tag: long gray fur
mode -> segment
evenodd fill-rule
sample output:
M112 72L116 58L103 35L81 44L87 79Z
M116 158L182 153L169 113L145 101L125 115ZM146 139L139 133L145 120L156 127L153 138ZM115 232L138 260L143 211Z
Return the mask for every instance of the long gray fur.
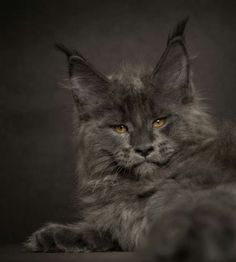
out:
M80 218L76 223L68 225L49 224L32 234L26 243L27 248L33 251L51 252L56 251L70 252L124 250L132 251L147 248L149 256L145 259L152 261L236 261L236 141L235 126L228 124L215 127L212 120L191 81L190 74L189 56L184 42L184 30L187 20L183 20L178 24L169 37L166 49L153 71L147 70L123 69L120 74L107 77L100 73L80 54L76 50L72 51L61 45L58 46L68 57L72 93L75 101L75 127L77 151L78 199L78 213ZM167 119L165 125L157 130L152 127L152 122L159 118ZM126 125L129 131L121 135L114 131L114 126L120 124ZM148 147L149 153L144 158L143 153Z

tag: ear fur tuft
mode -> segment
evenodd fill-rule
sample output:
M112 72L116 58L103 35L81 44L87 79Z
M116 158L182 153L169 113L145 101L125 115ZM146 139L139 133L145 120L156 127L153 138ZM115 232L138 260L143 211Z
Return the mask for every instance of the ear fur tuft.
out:
M171 44L172 43L176 40L180 40L180 38L183 42L184 40L184 33L186 26L187 23L189 19L189 17L187 17L178 22L173 31L171 32L173 33L170 33L167 41L167 45Z
M161 92L171 97L176 97L177 101L190 101L191 99L192 92L190 84L189 61L188 53L184 41L184 32L188 18L185 18L178 23L171 34L170 34L167 42L167 46L159 61L153 71L151 78L155 87Z
M68 59L73 56L76 56L81 59L85 61L87 60L75 49L71 50L63 44L61 43L56 43L55 46L55 48L62 52L66 55Z

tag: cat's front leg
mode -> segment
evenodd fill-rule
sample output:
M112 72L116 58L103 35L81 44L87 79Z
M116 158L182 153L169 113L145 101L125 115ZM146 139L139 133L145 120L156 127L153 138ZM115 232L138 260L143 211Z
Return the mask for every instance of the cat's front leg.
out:
M33 233L25 243L25 247L29 250L35 252L79 252L100 251L104 251L118 249L118 247L111 239L108 233L98 232L85 224L72 225L48 224L40 229Z

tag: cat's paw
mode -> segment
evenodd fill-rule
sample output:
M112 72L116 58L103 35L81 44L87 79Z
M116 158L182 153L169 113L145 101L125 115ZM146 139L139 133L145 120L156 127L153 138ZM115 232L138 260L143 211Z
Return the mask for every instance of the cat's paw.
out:
M44 227L43 227L32 234L24 244L25 248L28 250L35 252L43 252L52 251L56 249L55 236L54 237L55 233L56 227L53 225L50 224Z
M149 256L151 253L151 261L166 262L216 262L231 262L236 261L236 219L228 214L205 209L201 210L196 210L193 212L179 212L181 211L174 212L162 217L162 218L153 229L150 243Z
M84 244L81 242L77 241L77 239L75 240L74 234L73 232L68 230L65 226L56 224L49 224L44 227L43 227L32 234L24 244L25 248L30 251L37 252L84 252L88 251Z
M59 229L59 226L54 224L49 224L41 228L32 234L24 244L24 245L28 251L29 250L35 252L52 252L65 251L61 249L57 242L56 235Z

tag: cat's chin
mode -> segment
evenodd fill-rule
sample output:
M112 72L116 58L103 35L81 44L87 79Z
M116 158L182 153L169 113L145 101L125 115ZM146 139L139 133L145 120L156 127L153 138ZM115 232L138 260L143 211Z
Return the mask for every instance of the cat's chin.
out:
M151 175L157 171L158 167L158 165L152 162L148 162L146 161L138 165L134 168L134 172L138 175L141 176L145 175L145 176L147 175Z

